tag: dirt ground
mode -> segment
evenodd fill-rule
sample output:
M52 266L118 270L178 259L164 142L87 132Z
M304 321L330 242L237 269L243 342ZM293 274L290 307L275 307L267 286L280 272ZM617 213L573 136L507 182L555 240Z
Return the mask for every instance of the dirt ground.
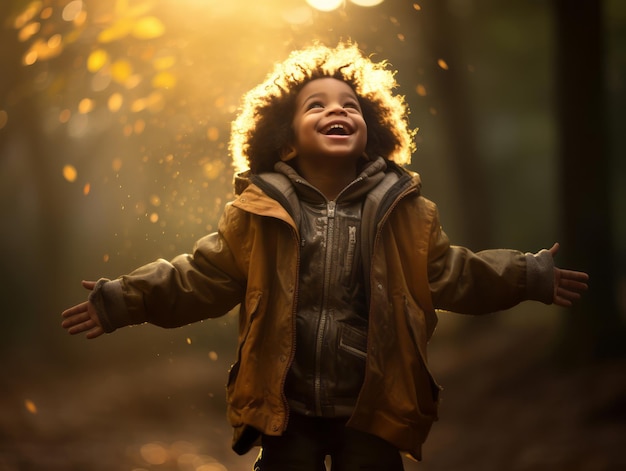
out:
M113 354L110 359L86 366L99 349L109 348L114 343L106 340L85 348L83 361L65 365L45 363L45 355L10 363L5 370L0 401L0 471L250 471L254 453L239 458L230 449L230 429L225 419L224 386L229 359L206 348L172 350L165 355L145 347L145 339L137 345L138 354L122 359ZM407 471L503 471L616 471L626 469L626 361L618 360L564 369L545 359L555 336L551 329L530 328L484 321L472 327L452 330L431 344L430 361L435 375L444 388L439 419L423 449L423 462L405 461Z

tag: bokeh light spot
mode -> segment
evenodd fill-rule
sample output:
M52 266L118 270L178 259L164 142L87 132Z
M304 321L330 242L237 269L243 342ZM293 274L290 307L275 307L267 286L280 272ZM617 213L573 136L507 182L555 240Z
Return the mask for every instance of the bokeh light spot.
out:
M163 89L171 88L175 86L177 81L175 76L169 72L163 71L155 75L152 81L152 85L156 88L165 88Z
M8 122L8 113L4 110L0 110L0 129L3 129L6 125Z
M440 68L444 70L448 70L449 68L447 62L443 59L438 59L437 63Z
M62 171L64 179L69 182L74 182L77 178L77 172L76 168L72 165L68 164L63 167L63 171Z
M78 107L78 111L82 114L84 114L88 113L94 109L94 102L92 99L88 98L83 98L79 103Z
M25 407L28 412L32 414L36 414L37 412L37 407L34 402L28 399L27 398L24 402Z
M112 162L112 168L114 172L118 172L121 170L122 166L122 159L120 158L114 158Z
M122 59L115 61L111 66L111 75L114 80L119 83L124 83L132 76L133 70L131 63L129 61Z
M132 35L139 39L153 39L162 36L165 31L165 27L159 18L151 16L139 19L135 24L132 29Z
M70 120L71 116L71 112L69 109L65 109L61 111L59 115L59 122L63 123L67 123Z
M416 87L416 93L420 96L426 96L427 94L426 88L422 84L418 84Z
M92 51L88 57L87 62L87 67L88 71L94 73L100 70L109 60L109 54L105 50L101 49L97 49Z
M85 196L89 194L90 192L91 186L90 188L90 183L86 183L83 188L83 193Z
M151 223L157 223L159 220L159 214L154 212L150 214L149 219Z
M117 92L112 94L109 98L107 103L108 109L112 112L118 112L121 107L123 103L123 96L119 93Z
M210 141L214 142L219 140L219 130L215 127L209 127L207 131L207 137Z
M22 42L26 41L34 35L40 31L41 25L39 22L33 22L26 25L21 29L18 34L18 40Z
M20 29L27 23L31 20L41 11L43 4L41 1L34 1L29 3L25 10L15 18L14 25L15 29Z
M148 463L152 465L161 465L165 463L168 459L168 453L166 449L161 445L156 443L149 443L144 445L140 449L140 453L143 459Z
M81 13L83 9L83 2L79 0L74 0L67 4L64 8L62 12L62 17L64 21L70 22L75 20Z
M218 354L214 351L210 351L208 355L211 360L213 361L217 361L218 357Z

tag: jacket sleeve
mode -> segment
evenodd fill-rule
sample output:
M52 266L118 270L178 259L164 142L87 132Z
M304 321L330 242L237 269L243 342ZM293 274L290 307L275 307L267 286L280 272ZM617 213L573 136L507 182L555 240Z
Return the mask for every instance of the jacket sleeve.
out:
M120 327L148 322L163 327L177 327L208 318L216 317L225 314L240 302L245 290L245 278L235 258L234 248L229 246L227 235L223 229L227 229L226 214L220 222L220 227L217 232L204 237L197 242L192 253L180 255L169 261L160 259L139 268L128 274L111 281L106 279L99 280L89 299L95 304L102 326L106 332L111 332Z
M507 309L525 300L534 300L549 304L553 301L554 266L551 254L546 250L542 250L536 254L524 253L515 250L501 249L487 250L475 253L464 247L451 245L447 236L440 226L438 215L435 211L435 216L431 231L428 254L428 276L434 307L459 313L472 314L481 314Z

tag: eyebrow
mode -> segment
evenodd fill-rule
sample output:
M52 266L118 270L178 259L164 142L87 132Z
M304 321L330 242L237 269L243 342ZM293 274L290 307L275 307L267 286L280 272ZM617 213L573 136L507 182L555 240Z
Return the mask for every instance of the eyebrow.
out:
M328 94L325 92L316 92L306 97L302 102L303 105L307 103L309 101L313 99L320 98L326 98ZM347 98L351 99L356 100L356 102L360 104L360 103L356 94L348 92L341 92L340 97L343 98Z

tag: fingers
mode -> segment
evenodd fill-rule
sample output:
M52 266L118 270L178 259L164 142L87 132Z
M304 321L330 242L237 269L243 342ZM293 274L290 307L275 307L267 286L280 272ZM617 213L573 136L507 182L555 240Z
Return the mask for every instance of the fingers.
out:
M96 282L94 281L89 281L83 280L81 283L83 287L89 290L93 290L95 288Z
M560 246L558 242L556 243L554 243L552 247L549 249L548 250L551 254L553 258L555 257L559 250Z

